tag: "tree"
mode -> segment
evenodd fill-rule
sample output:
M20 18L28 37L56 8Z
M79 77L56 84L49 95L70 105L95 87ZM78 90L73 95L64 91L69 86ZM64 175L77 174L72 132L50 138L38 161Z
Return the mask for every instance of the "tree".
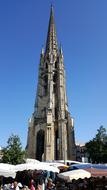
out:
M23 162L24 162L25 151L23 149L22 151L22 146L20 140L20 139L17 135L13 135L13 134L8 138L7 145L4 149L3 147L3 153L2 162L12 164L19 164Z
M101 127L97 130L97 133L95 137L96 138L94 138L88 142L87 142L85 146L86 146L87 152L89 156L90 161L92 161L94 163L107 163L107 137L106 130L103 126L99 126Z
M107 138L106 129L102 126L100 126L100 127L97 131L96 137L94 138L98 141L105 142L107 142Z

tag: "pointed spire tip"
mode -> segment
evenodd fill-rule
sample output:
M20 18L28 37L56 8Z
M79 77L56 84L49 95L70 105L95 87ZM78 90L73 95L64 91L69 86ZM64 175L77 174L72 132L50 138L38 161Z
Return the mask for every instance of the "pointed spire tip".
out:
M52 52L57 52L58 48L57 40L56 36L56 32L54 18L54 14L53 7L51 4L50 16L48 30L48 32L46 44L46 49L45 53L46 53L49 52L47 53Z
M53 3L51 1L51 10L53 7Z
M52 2L51 4L51 13L53 16L54 12L54 8Z

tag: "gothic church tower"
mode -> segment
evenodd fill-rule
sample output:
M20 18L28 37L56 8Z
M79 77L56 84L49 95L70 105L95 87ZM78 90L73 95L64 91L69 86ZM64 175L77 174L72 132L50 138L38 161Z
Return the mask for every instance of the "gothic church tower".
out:
M66 92L65 74L64 63L64 59L63 55L62 48L58 48L58 45L54 20L54 16L53 7L51 7L51 10L47 38L45 51L43 48L40 57L39 73L38 80L37 93L35 103L34 112L29 122L28 136L27 149L27 153L29 158L34 158L40 160L61 160L70 159L75 160L75 146L74 131L73 120L70 115L68 111L68 106Z

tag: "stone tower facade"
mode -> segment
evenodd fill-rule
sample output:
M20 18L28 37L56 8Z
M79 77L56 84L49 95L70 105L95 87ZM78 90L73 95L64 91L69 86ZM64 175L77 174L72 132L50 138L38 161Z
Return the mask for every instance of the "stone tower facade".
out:
M34 109L34 113L29 121L28 137L27 146L27 151L28 157L33 158L40 160L62 160L70 159L75 160L75 147L74 130L73 119L68 111L68 107L66 91L65 74L64 63L64 59L63 55L62 48L58 48L55 25L54 20L54 16L53 7L51 7L51 10L47 38L45 51L44 49L42 49L40 57L39 73L38 80L37 92Z

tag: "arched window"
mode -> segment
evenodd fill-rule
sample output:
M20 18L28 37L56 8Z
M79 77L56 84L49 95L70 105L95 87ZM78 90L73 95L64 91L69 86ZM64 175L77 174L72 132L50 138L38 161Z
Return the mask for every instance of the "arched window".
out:
M44 130L40 130L39 132L38 130L37 137L36 150L36 159L40 161L42 161L43 156L44 152Z
M48 69L48 63L46 61L46 69Z
M55 158L57 161L58 157L59 144L58 131L59 130L56 130L55 133Z
M44 95L45 97L48 93L48 84L44 85Z
M57 60L55 63L55 68L57 68Z
M45 84L48 84L48 75L46 75L45 74L44 79Z
M56 93L56 84L54 84L53 87L53 93Z
M53 76L53 82L55 83L57 79L57 75L56 72Z
M55 109L55 119L58 119L58 111L56 106Z

